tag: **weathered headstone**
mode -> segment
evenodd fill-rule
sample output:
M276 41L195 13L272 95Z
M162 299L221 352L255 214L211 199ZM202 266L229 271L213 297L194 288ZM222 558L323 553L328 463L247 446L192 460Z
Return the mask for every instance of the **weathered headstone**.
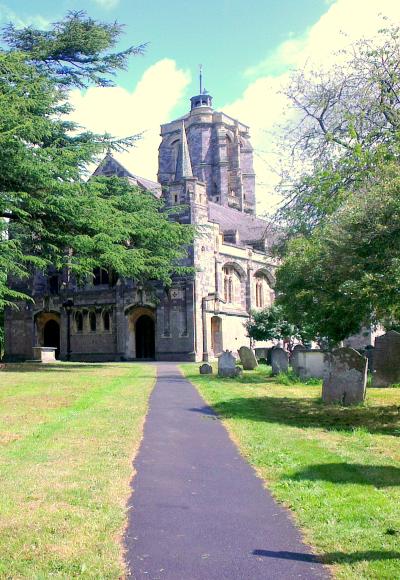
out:
M299 353L304 351L306 350L304 346L300 344L297 344L293 349L290 358L290 363L294 372L298 375L299 375Z
M374 365L374 370L372 382L372 387L387 387L393 384L400 383L400 333L394 331L390 331L385 334L376 338L375 343L373 367Z
M293 347L292 354L298 351L302 351L307 350L305 346L302 344L298 343Z
M322 392L322 400L326 403L337 403L345 405L357 404L363 402L365 398L367 377L367 359L355 350L351 348L345 347L337 349L330 353L325 353L326 371L323 383Z
M259 359L261 358L268 359L268 351L272 350L271 349L266 347L256 347L254 350L257 361L261 360Z
M236 360L230 351L226 350L220 355L218 359L218 375L222 377L232 377L236 376Z
M276 375L282 372L288 372L288 356L287 352L283 349L279 347L272 349L271 354L272 375Z
M206 363L205 363L201 365L200 364L199 370L200 374L211 374L213 373L213 369L212 366Z
M239 356L244 370L254 370L258 365L254 352L248 347L246 346L242 346L239 350Z
M367 358L368 362L368 371L372 373L373 373L374 369L374 347L371 345L367 345L364 351L364 356Z

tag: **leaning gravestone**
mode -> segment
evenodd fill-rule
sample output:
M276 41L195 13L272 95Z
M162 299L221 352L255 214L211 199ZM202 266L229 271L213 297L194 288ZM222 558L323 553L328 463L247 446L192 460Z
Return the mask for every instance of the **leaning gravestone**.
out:
M254 370L258 365L254 352L248 347L246 346L242 346L239 350L239 356L244 370Z
M322 391L322 400L326 403L339 403L345 405L349 405L361 403L365 400L367 376L367 359L355 350L351 348L344 347L325 354L326 372L323 382Z
M400 333L394 331L390 331L385 334L375 339L375 344L373 364L374 370L372 382L372 387L387 387L393 384L400 383Z
M279 374L281 372L288 372L288 356L287 352L283 349L279 347L276 348L272 349L271 356L272 374L275 375Z
M200 374L212 374L213 372L212 366L206 363L200 365L199 370Z
M222 377L232 377L236 376L236 360L230 351L227 350L220 355L218 359L218 375Z

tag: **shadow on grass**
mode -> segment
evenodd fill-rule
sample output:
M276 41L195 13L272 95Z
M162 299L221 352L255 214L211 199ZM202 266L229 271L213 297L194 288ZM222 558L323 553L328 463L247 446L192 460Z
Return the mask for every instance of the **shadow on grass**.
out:
M303 480L316 481L328 481L337 484L347 484L351 483L367 485L372 485L377 488L381 488L400 485L400 468L388 465L367 465L351 463L329 463L325 464L310 465L305 469L299 471L290 477L291 480L299 481Z
M347 553L337 552L327 553L320 557L312 554L298 552L282 551L275 551L259 549L253 550L253 555L271 558L300 561L320 564L353 563L364 561L374 561L396 559L400 559L400 552L390 551L380 551L374 550L357 552L346 554Z
M214 411L222 418L234 418L281 424L303 428L320 428L331 430L353 432L357 427L371 433L381 433L400 436L400 406L392 405L371 407L365 406L350 407L332 406L323 405L318 399L303 399L284 397L275 397L264 396L260 397L251 397L233 398L225 401L221 401L213 404ZM208 407L191 408L192 412L206 413Z
M123 365L128 363L123 362L101 363L67 363L67 362L40 364L42 363L31 363L27 362L25 363L6 363L5 367L0 370L0 378L2 373L13 372L11 373L40 372L71 372L77 370L84 371L90 369L103 369L109 368L109 365Z

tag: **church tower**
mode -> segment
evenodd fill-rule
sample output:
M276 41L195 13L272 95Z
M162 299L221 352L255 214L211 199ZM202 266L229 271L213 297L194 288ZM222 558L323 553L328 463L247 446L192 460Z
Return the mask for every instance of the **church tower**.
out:
M217 204L250 214L255 214L255 176L253 166L253 150L250 142L249 127L221 112L215 111L212 107L212 97L202 87L202 77L200 72L200 93L191 98L191 111L183 117L161 126L162 141L159 148L159 163L158 180L164 191L170 190L176 182L182 162L183 147L186 147L185 156L190 159L192 176L205 185L207 199ZM186 144L182 140L183 132Z
M180 128L175 167L175 171L172 180L163 186L163 196L168 207L179 206L184 207L179 212L179 221L194 224L206 223L208 219L208 214L206 185L195 176L193 174L190 154L188 144L184 121L182 119Z

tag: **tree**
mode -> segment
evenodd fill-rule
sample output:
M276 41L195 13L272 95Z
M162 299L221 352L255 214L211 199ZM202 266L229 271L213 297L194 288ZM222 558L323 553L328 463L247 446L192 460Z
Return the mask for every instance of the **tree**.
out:
M252 312L250 320L246 322L246 327L249 337L257 341L281 340L288 343L289 350L292 350L294 341L302 338L302 334L298 327L287 321L282 306L273 305L262 310Z
M134 188L124 180L85 179L85 170L106 147L119 148L129 146L135 138L118 141L83 131L68 119L70 108L67 89L93 82L103 85L107 83L105 76L123 67L129 55L137 53L138 49L131 48L121 53L109 52L115 45L122 27L95 22L81 13L71 13L62 21L54 24L50 31L44 32L30 28L20 31L8 26L4 35L11 48L0 53L0 218L0 306L10 304L22 296L9 285L10 276L21 278L28 275L32 268L45 269L51 264L79 277L88 276L94 267L112 268L120 275L142 279L155 278L169 284L172 273L181 271L179 261L193 235L190 227L169 221L161 203L151 195Z
M65 88L84 87L91 83L101 86L109 86L112 82L109 77L115 75L117 71L126 67L129 57L133 55L142 54L146 45L132 46L123 51L115 52L110 52L116 45L123 31L123 26L116 22L110 23L99 22L89 17L82 11L70 11L62 21L55 22L49 30L37 30L30 26L22 29L16 29L12 22L3 29L3 38L14 51L26 54L28 64L33 64L38 72L53 79L58 85Z
M345 201L349 193L365 186L374 175L376 167L393 159L399 159L400 101L400 28L393 26L381 31L379 39L363 39L339 55L336 66L327 71L312 71L304 70L294 75L286 93L296 114L296 120L285 132L283 143L293 161L292 169L283 176L281 189L286 201L279 215L287 230L288 237L299 234L308 234Z
M387 325L397 324L400 319L400 172L397 161L375 169L374 183L348 195L347 200L308 237L300 236L289 242L286 257L277 272L276 290L278 294L278 303L282 305L291 322L298 325L305 324L313 328L315 333L328 338L332 343L336 343L348 336L359 332L362 326L387 320Z
M400 90L400 29L394 26L381 31L380 40L363 40L354 45L331 71L308 74L305 70L294 77L286 93L298 114L297 123L285 137L294 159L294 172L285 178L285 202L280 212L281 223L285 231L279 250L283 262L278 270L276 288L278 300L291 323L313 329L313 333L335 344L349 335L357 333L363 326L386 320L396 323L400 315L398 306L400 249L398 236L399 232Z

